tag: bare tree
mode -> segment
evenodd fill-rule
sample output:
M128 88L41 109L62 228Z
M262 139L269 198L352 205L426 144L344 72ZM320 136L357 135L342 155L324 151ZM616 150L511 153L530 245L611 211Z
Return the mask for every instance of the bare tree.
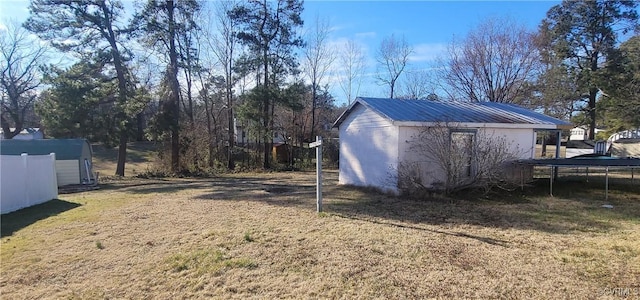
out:
M37 40L29 37L29 33L15 22L9 22L6 30L0 30L0 76L0 92L1 110L0 119L5 139L10 139L21 132L23 128L27 111L33 108L33 104L37 96L36 89L41 85L39 68L45 58L46 48ZM11 126L15 127L14 131L10 131Z
M414 50L408 45L404 37L397 39L393 34L389 37L384 38L377 53L376 58L379 64L379 68L381 69L376 76L380 83L389 86L390 90L390 98L394 99L394 92L396 85L398 79L404 70L408 62L409 56Z
M360 88L364 71L366 66L364 53L361 46L353 40L348 40L343 49L341 49L338 59L340 64L338 68L340 75L340 79L339 84L344 93L348 103L350 104L353 98L358 95Z
M526 85L528 81L532 81L532 74L539 60L534 41L534 34L521 25L509 19L488 19L482 23L468 34L466 38L459 42L454 40L449 47L448 56L445 61L442 76L450 91L449 96L454 99L463 99L476 102L481 101L488 101L506 103L520 102L526 92Z
M324 20L317 16L314 24L306 41L307 46L304 50L304 73L311 82L312 104L312 113L311 136L314 137L316 126L316 111L318 104L318 90L321 85L335 58L335 54L329 47L327 43L330 31L330 25L328 20Z
M507 140L505 136L498 135L484 128L473 132L454 123L443 122L430 127L426 127L413 137L409 143L409 150L418 161L406 160L399 165L397 181L399 190L406 193L414 193L423 190L443 190L446 194L467 188L480 188L488 191L494 188L508 189L513 187L515 178L509 178L506 167L507 163L516 159L521 155L522 150L511 141Z
M410 99L420 99L424 100L428 99L433 100L435 96L435 86L432 81L430 75L427 71L423 70L418 70L414 71L408 71L402 83L400 90L401 90L401 95L397 98Z
M228 125L227 136L228 145L227 150L227 169L234 169L235 165L233 157L233 147L235 143L234 118L234 100L233 89L238 79L234 75L235 60L237 59L238 41L237 34L238 26L236 20L230 17L229 13L236 4L234 1L222 1L215 3L212 24L217 28L217 32L209 40L209 45L224 73L224 98L226 101L226 108Z

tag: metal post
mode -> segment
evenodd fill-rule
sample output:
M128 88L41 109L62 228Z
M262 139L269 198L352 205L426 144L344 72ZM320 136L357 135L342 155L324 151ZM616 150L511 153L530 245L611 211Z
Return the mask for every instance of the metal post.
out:
M586 167L586 182L589 182L589 167Z
M550 168L551 172L550 177L550 196L553 197L553 186L554 172L554 168L552 165Z
M561 135L562 137L561 131L558 130L556 133L556 145L555 154L555 158L560 158L561 142Z
M561 139L562 133L559 129L556 133L556 140L555 159L561 158L560 157L561 143ZM554 167L554 174L556 180L558 177L558 167Z
M322 212L322 137L317 135L316 140L316 156L317 178L317 191L316 195L317 201L317 213Z

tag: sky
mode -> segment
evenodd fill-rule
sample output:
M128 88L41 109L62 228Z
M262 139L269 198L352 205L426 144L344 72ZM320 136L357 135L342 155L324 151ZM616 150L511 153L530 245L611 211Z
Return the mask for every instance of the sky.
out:
M387 88L377 84L373 76L376 71L375 60L375 52L384 38L393 34L397 37L404 37L413 50L408 66L408 70L429 68L436 58L442 55L454 37L462 38L482 21L491 18L507 17L515 20L531 30L535 30L551 7L560 3L559 1L330 1L308 0L304 4L303 18L306 27L313 24L317 18L327 19L332 29L329 44L336 48L349 39L354 40L360 44L366 54L368 66L361 90L361 96L373 96L382 97L387 94ZM20 22L27 20L29 0L0 0L0 26L10 18ZM344 94L337 86L336 82L327 82L332 86L331 91L338 103L347 101ZM328 77L328 81L332 81L336 77Z
M481 22L490 18L509 18L532 30L536 30L550 8L560 3L559 1L306 1L303 17L308 26L315 21L317 15L321 18L328 18L332 28L331 37L333 41L344 41L352 39L358 42L365 50L369 67L360 95L365 96L388 97L388 87L377 84L374 75L377 71L376 66L375 53L383 39L389 36L404 37L414 50L407 67L408 70L422 70L432 68L436 58L443 55L453 38L461 39ZM339 90L332 93L339 102L346 101L343 91Z

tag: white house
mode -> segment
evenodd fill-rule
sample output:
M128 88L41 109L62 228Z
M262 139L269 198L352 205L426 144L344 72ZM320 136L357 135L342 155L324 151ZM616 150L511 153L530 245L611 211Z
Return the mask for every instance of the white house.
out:
M40 128L24 128L20 133L13 137L14 140L25 140L40 139L44 139L44 135ZM4 132L2 128L0 128L0 139L4 139ZM15 131L15 128L10 128L11 132Z
M586 128L582 127L575 127L570 130L570 133L569 140L574 141L583 141L588 139L588 131Z
M451 136L458 138L473 140L475 135L482 132L490 136L501 136L509 142L509 151L523 159L533 158L535 153L536 131L545 130L556 131L559 136L559 129L569 129L571 124L515 105L489 102L476 103L464 102L442 102L438 101L365 98L360 97L353 102L333 125L339 129L340 151L339 183L360 186L371 186L398 193L397 171L400 164L419 162L428 176L423 176L423 185L431 186L436 182L443 180L443 171L439 171L433 162L428 161L410 149L411 142L425 127L442 126L443 123L456 125L451 130Z

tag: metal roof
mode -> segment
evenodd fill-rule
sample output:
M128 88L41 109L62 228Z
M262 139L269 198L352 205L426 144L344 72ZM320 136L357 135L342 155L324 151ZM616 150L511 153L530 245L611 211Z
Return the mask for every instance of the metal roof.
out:
M391 121L426 123L446 122L469 123L525 124L536 125L551 125L557 128L570 128L572 124L513 104L489 102L473 102L414 100L358 97L338 119L333 125L337 128L357 105L362 105L376 112Z
M91 146L86 139L45 139L23 140L8 139L8 140L0 140L0 155L21 155L22 153L26 153L30 155L47 155L55 152L57 160L74 160L81 159L84 151L91 156Z

